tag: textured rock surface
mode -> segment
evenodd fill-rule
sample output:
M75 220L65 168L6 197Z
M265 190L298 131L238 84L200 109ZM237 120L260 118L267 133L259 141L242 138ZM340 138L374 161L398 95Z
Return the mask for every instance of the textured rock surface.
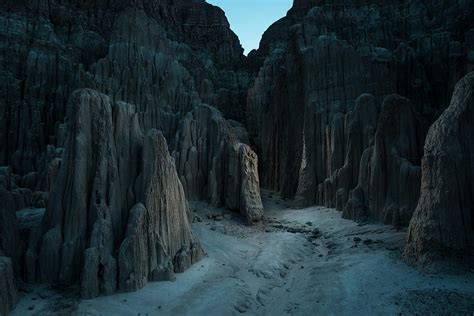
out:
M319 200L329 206L335 207L342 212L348 199L348 192L358 185L360 162L362 155L366 149L374 145L374 137L377 130L377 126L380 110L380 106L372 95L364 94L357 99L355 107L353 111L347 113L344 117L338 116L333 120L330 142L330 146L332 153L332 166L336 166L341 165L340 159L344 159L344 163L342 167L334 170L329 178L325 180L325 185L320 185ZM336 150L340 151L336 155Z
M418 135L424 135L423 124L410 101L398 95L391 95L384 100L377 125L377 130L374 136L374 145L366 150L361 160L358 187L349 193L350 199L344 210L344 215L349 218L356 219L363 219L372 218L388 224L407 226L418 201L421 171L419 162L421 158L422 138Z
M430 128L426 141L422 163L421 195L414 215L411 221L404 256L410 263L428 264L435 259L440 259L444 255L450 255L455 254L465 256L473 255L474 237L474 193L473 189L474 169L472 156L474 151L474 128L472 124L474 117L474 73L470 73L457 84L450 106Z
M120 284L129 290L139 288L126 286L126 281L118 280L127 274L119 268L127 265L119 260L130 260L123 239L134 232L127 231L135 217L134 212L129 216L130 207L142 201L147 210L146 230L141 230L142 238L146 238L150 253L145 254L149 266L147 280L155 280L154 272L161 264L181 272L202 257L199 244L192 236L187 219L187 206L183 190L168 152L166 141L160 132L152 129L143 140L138 118L133 106L122 102L112 103L109 97L92 90L76 90L71 98L68 113L68 130L63 160L43 223L43 234L38 261L40 281L55 282L71 284L82 278L82 297L89 298L102 294L112 294ZM120 247L119 258L115 256ZM189 260L183 265L182 260Z
M240 179L240 195L239 208L250 224L258 222L263 218L263 207L260 194L260 186L258 172L258 157L247 144L239 144L239 157Z
M7 315L14 307L17 302L18 298L16 285L14 276L13 271L12 262L10 258L4 257L0 257L0 315Z
M29 1L7 2L0 4L0 58L1 62L0 115L0 140L5 146L0 147L0 165L11 165L14 172L23 176L29 172L44 172L40 159L49 144L62 148L65 132L63 123L66 112L66 104L72 92L79 88L92 88L108 95L115 100L120 100L136 105L140 121L144 129L159 128L168 140L173 137L177 124L185 113L202 100L223 110L229 117L243 119L246 92L251 77L242 69L244 57L238 39L231 30L222 10L201 0L183 1L116 1L109 3L86 2L80 5L74 0L46 2Z
M137 204L131 209L127 228L125 238L120 247L119 256L119 288L129 291L134 291L143 287L144 287L148 280L149 272L149 260L147 236L147 223L146 216L147 210L143 204Z
M147 211L146 217L148 230L145 234L148 239L149 250L151 249L149 270L153 279L159 279L158 275L170 267L171 271L182 272L202 257L199 244L192 235L187 216L188 208L183 188L177 174L174 162L168 152L166 141L161 133L156 130L151 130L145 137L143 153L143 163L141 195L141 199Z
M62 165L51 198L43 223L45 235L41 248L40 259L40 277L42 281L71 283L80 277L84 258L83 253L88 245L89 233L100 219L105 218L113 224L116 235L116 240L120 240L123 230L124 215L119 200L118 182L119 177L115 145L113 137L112 112L111 100L106 96L91 90L78 90L73 94L70 103L68 116L70 120ZM55 264L47 264L50 259L56 260ZM50 239L56 239L54 243L46 242Z
M335 207L353 220L375 220L396 225L407 225L417 203L420 187L422 149L428 127L443 113L458 79L474 68L474 0L335 1L295 0L291 10L264 33L259 49L244 57L238 39L231 29L223 11L201 0L43 1L20 0L0 2L0 166L0 186L0 223L1 251L12 259L14 272L26 279L70 284L80 281L84 298L111 293L118 289L137 290L149 280L173 279L174 272L181 272L202 256L199 245L190 232L185 198L208 201L240 212L251 225L264 217L259 185L296 201L299 206L318 204ZM435 233L419 218L412 225L407 256L419 260L426 251L426 239ZM30 207L47 208L41 228L38 222L18 230L14 212ZM443 247L464 248L471 243L443 235L435 237ZM430 218L438 206L422 197L425 218ZM460 189L459 207L464 210L466 192ZM444 165L427 153L426 163ZM166 144L177 162L175 168ZM443 218L437 226L451 223Z
M17 222L15 214L16 208L14 196L10 191L15 184L12 179L12 175L9 168L2 168L0 171L0 256L9 256L14 264L10 263L10 269L14 269L15 273L19 274L21 270L21 256L22 248L20 245L19 231L17 226Z
M16 250L18 239L18 232L16 226L16 221L13 196L8 191L3 188L0 188L0 203L1 201L0 210L0 251L2 251L6 254L10 256L17 257L16 252L18 251Z
M474 9L474 2L430 1L426 2L404 1L340 1L329 3L322 1L296 1L287 16L270 27L262 39L259 50L249 55L250 64L260 70L248 94L247 128L260 160L260 177L263 187L279 191L283 197L295 198L299 205L322 204L344 210L347 199L353 202L345 215L354 219L370 218L400 225L407 225L416 202L421 150L427 128L445 108L456 81L473 66L468 57L472 40L468 31L474 27L471 16ZM382 137L376 138L374 133L387 134L386 127L377 123L391 125L391 120L378 120L379 107L386 97L396 93L411 100L410 109L403 113L393 110L392 114L408 118L408 124L416 124L416 130L403 135L387 135L394 143L385 143ZM366 192L369 183L385 180L387 172L405 175L391 179L392 183L369 188L372 193ZM408 186L405 192L394 192L395 184ZM394 155L385 151L387 146L402 151ZM361 113L368 130L358 127ZM361 102L375 104L361 111ZM361 181L368 184L351 192ZM417 112L411 119L409 111ZM369 100L366 94L372 95L374 100Z
M175 153L178 172L188 197L193 200L207 199L216 207L225 206L231 209L240 211L246 218L249 224L257 222L263 217L263 208L260 196L258 169L258 158L248 145L248 135L244 128L236 122L225 120L217 110L206 105L197 106L181 123L181 126L176 138Z
M164 150L162 137L144 149L143 136L151 129L159 129L173 148L176 134L188 112L205 102L223 111L225 117L244 121L247 90L252 78L245 68L245 58L237 37L231 30L222 10L201 0L183 1L85 2L69 1L19 1L0 4L0 140L0 165L10 165L11 169L1 179L5 186L0 193L8 212L2 208L2 247L13 260L15 270L31 283L36 280L69 284L81 280L83 297L94 297L101 293L108 294L119 288L134 289L142 286L146 280L171 279L174 272L182 272L201 257L200 245L190 234L183 191L168 156L156 155L149 159L166 159L157 171L150 166L146 172L165 179L144 179L144 154ZM261 218L263 209L259 195L257 159L252 151L238 142L226 141L226 149L216 150L214 160L213 194L199 196L239 210L253 223ZM148 229L153 226L156 237L135 237L159 248L158 254L147 253L148 266L145 280L131 277L137 264L120 262L120 249L126 258L131 250L122 244L129 238L129 211L141 202L146 209ZM15 211L29 207L47 208L41 228L37 222L20 230L21 247L14 247L18 240L14 225ZM222 141L228 127L239 129L239 133L245 134L243 127L233 121L229 123L214 109L224 128L209 139ZM144 192L157 184L167 195L154 200ZM233 178L223 194L220 190L220 181L229 174ZM227 157L232 157L233 165L227 165ZM207 175L208 169L195 171ZM121 266L126 267L128 274L120 271ZM151 213L160 219L150 220ZM178 213L169 213L170 208Z
M114 101L123 101L134 105L140 125L145 132L153 128L160 130L171 145L180 123L189 111L205 102L222 111L225 117L244 121L247 90L252 78L245 68L245 60L238 38L231 30L222 10L201 0L183 1L141 1L116 1L109 3L86 3L79 5L74 1L44 3L31 1L0 4L0 39L1 76L0 111L1 117L0 139L5 145L0 150L0 165L11 165L14 172L21 175L27 188L33 191L50 191L60 163L61 147L65 147L67 129L64 123L67 101L77 88L90 88L107 95ZM126 199L128 209L133 206L131 192L121 184L119 199ZM130 144L120 141L118 151L127 151ZM117 228L118 218L112 213L113 226ZM33 17L24 12L36 12ZM119 132L128 132L120 127ZM38 206L45 207L47 202Z

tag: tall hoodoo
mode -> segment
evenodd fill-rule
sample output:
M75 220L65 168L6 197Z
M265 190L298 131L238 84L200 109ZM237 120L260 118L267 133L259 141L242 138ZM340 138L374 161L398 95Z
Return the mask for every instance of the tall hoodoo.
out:
M474 243L474 188L472 184L474 180L474 128L472 124L474 120L474 73L471 72L458 83L455 90L449 107L431 127L426 140L422 165L421 195L417 207L410 224L404 256L409 262L423 265L430 264L433 260L442 259L442 255L455 254L466 256L473 255Z
M86 298L112 293L117 289L135 289L143 285L146 280L156 280L165 269L170 277L173 272L182 272L201 257L200 247L191 232L187 217L187 204L182 187L167 148L166 141L161 133L151 129L144 138L133 106L122 102L112 103L110 98L93 90L74 91L69 104L68 117L68 135L62 165L43 222L43 235L39 253L39 279L43 281L70 284L82 279L82 296ZM130 280L137 268L137 260L147 266L139 268L148 271L144 280ZM134 237L147 246L135 250L139 254L132 254L127 246ZM137 215L138 203L145 211L145 215ZM145 222L140 216L146 216ZM119 256L115 255L120 248Z
M187 201L205 200L214 206L238 211L250 225L265 219L260 187L275 191L302 207L318 204L337 208L345 218L360 221L374 221L409 227L405 258L413 264L427 264L447 253L471 254L474 247L474 163L471 158L474 151L474 73L454 84L474 67L474 0L381 1L359 0L348 1L296 0L286 16L273 24L263 35L259 48L245 57L237 36L232 31L223 11L203 0L47 0L0 1L0 235L0 314L10 311L17 299L14 278L60 284L80 284L83 298L142 288L149 281L174 279L174 273L186 270L204 255L198 240L192 235ZM19 211L33 207L38 218L24 226ZM445 109L454 90L450 107Z
M192 200L208 200L216 207L225 206L233 210L240 211L249 224L257 223L263 218L263 207L260 195L260 187L258 172L258 158L249 146L248 134L241 124L234 121L226 121L218 110L206 105L198 106L183 119L176 137L175 154L178 172L188 197Z

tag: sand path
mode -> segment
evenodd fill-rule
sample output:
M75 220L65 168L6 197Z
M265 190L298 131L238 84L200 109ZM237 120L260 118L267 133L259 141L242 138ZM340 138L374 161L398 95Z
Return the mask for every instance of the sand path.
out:
M65 297L42 286L33 288L32 293L22 293L22 300L12 315L30 315L50 311L70 311L76 309L78 315L234 315L242 313L262 315L388 315L426 313L439 314L456 312L468 314L474 312L474 273L444 274L425 275L408 266L400 260L406 231L383 225L361 225L341 218L341 214L335 210L319 207L313 207L301 210L292 209L283 201L268 192L263 192L267 223L256 227L246 227L237 214L228 211L213 209L202 203L192 204L193 214L201 220L193 224L193 229L207 253L207 257L184 273L177 276L177 281L151 283L138 292L118 294L80 302L74 297Z

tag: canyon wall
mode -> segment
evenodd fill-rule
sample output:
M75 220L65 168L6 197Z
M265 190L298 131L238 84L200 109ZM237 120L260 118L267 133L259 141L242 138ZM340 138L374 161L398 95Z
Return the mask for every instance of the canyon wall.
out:
M175 272L182 272L202 257L202 249L191 233L187 200L207 200L216 206L224 206L240 212L250 225L260 221L263 215L258 176L258 159L250 147L245 128L235 120L244 121L247 90L253 76L247 71L243 51L222 10L201 0L183 1L156 0L122 1L39 1L21 0L0 3L0 160L1 169L0 178L0 232L1 240L0 255L12 258L2 273L2 280L8 280L8 294L13 277L30 282L81 284L81 296L88 298L121 290L137 290L149 281L172 279ZM192 154L201 145L214 151L189 172L197 162ZM12 308L15 296L7 299L2 290L2 312ZM196 183L207 190L197 195ZM199 113L209 112L207 119L200 119ZM208 129L207 123L215 123L215 129ZM192 138L187 138L186 131L191 131Z
M280 192L283 197L293 199L297 206L322 205L339 209L344 217L358 221L373 221L400 226L410 226L405 256L408 262L423 266L440 258L439 254L461 254L469 256L472 237L470 201L473 195L469 188L469 150L471 139L468 128L470 76L461 81L446 112L456 83L467 73L474 69L474 22L471 17L474 12L474 1L376 1L295 1L292 8L284 18L274 23L263 36L259 49L249 54L249 64L258 74L248 93L246 122L250 137L260 160L260 177L263 187Z
M258 172L258 157L248 145L248 136L244 127L236 121L225 120L220 112L210 106L198 106L193 111L188 113L176 135L176 149L175 154L178 172L188 197L193 200L209 200L214 207L225 206L230 209L240 211L249 224L257 223L263 218L263 207L260 195L260 186Z
M1 315L7 315L13 308L18 300L18 296L14 277L13 273L13 269L11 259L6 257L0 257L0 311Z
M471 18L474 8L474 2L431 1L422 3L410 1L391 2L347 1L328 4L323 1L296 1L285 18L275 23L264 35L259 50L248 56L251 63L262 66L255 81L248 94L247 128L261 163L260 170L262 186L280 192L283 197L295 199L299 206L318 204L339 208L347 218L359 220L375 220L407 227L417 203L421 173L420 169L425 137L429 127L447 106L456 82L473 67L472 52L474 24Z
M264 219L260 187L276 191L301 207L318 204L339 209L345 218L406 226L411 222L405 257L412 263L434 260L436 253L472 249L472 221L469 154L472 137L469 130L471 75L461 81L447 110L456 82L474 68L474 4L473 0L389 1L295 1L287 16L274 23L263 35L259 48L245 57L237 36L232 32L223 11L201 0L39 1L23 0L0 2L0 144L0 213L0 255L3 259L0 279L10 290L1 292L1 312L12 308L15 298L13 276L30 282L81 283L83 298L141 288L150 280L173 279L173 272L182 272L201 257L202 250L191 232L186 200L202 200L240 212L250 225Z
M473 258L474 240L474 193L473 189L474 169L472 156L474 148L474 129L472 125L474 117L474 72L471 72L457 84L450 106L430 128L425 145L422 166L421 194L412 220L410 224L404 256L408 262L420 265L425 265L454 256L458 258Z
M28 267L36 267L38 281L69 284L82 280L82 297L89 298L102 294L110 294L117 290L136 289L145 285L146 281L172 278L173 272L182 272L202 257L202 251L198 241L193 237L188 220L187 202L172 159L168 152L166 141L161 132L152 129L143 136L134 106L122 102L112 103L110 98L93 90L77 90L72 95L68 111L69 122L62 164L42 223L38 245L30 245L32 254L37 250L37 263L28 263ZM139 243L140 247L131 247Z
M173 138L180 120L202 101L222 110L227 118L242 119L247 89L251 77L240 67L230 67L232 58L237 64L242 64L243 56L237 37L232 33L222 10L207 4L202 0L173 2L167 1L115 1L111 3L104 1L90 1L83 3L72 1L53 2L31 1L1 3L0 56L2 61L1 120L0 141L7 145L1 147L0 164L11 166L15 175L42 171L39 156L50 144L60 148L64 139L64 121L68 99L72 92L80 88L91 88L109 95L115 101L124 101L137 106L140 123L145 129L159 128L168 140ZM205 36L207 40L201 40L199 36Z

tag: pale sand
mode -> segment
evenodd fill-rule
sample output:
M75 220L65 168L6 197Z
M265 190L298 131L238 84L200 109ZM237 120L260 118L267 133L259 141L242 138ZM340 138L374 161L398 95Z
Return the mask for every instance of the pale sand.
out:
M351 221L342 219L340 213L331 209L316 207L299 210L290 209L286 203L265 191L266 224L255 227L246 227L238 215L228 211L211 209L204 204L193 203L194 213L203 220L193 224L193 230L200 240L208 256L183 274L179 274L176 281L151 283L138 292L118 294L79 302L76 297L65 298L44 286L33 288L33 292L28 294L22 293L22 299L12 315L29 315L51 311L69 313L77 306L76 315L236 315L243 313L263 315L363 315L433 314L460 313L470 314L474 313L474 273L468 272L453 274L423 274L405 264L400 258L403 247L406 231L383 225L359 225ZM224 220L207 219L207 214L224 214ZM311 232L315 227L322 233L318 238ZM50 295L45 299L38 298L37 292ZM28 310L34 304L34 310Z

